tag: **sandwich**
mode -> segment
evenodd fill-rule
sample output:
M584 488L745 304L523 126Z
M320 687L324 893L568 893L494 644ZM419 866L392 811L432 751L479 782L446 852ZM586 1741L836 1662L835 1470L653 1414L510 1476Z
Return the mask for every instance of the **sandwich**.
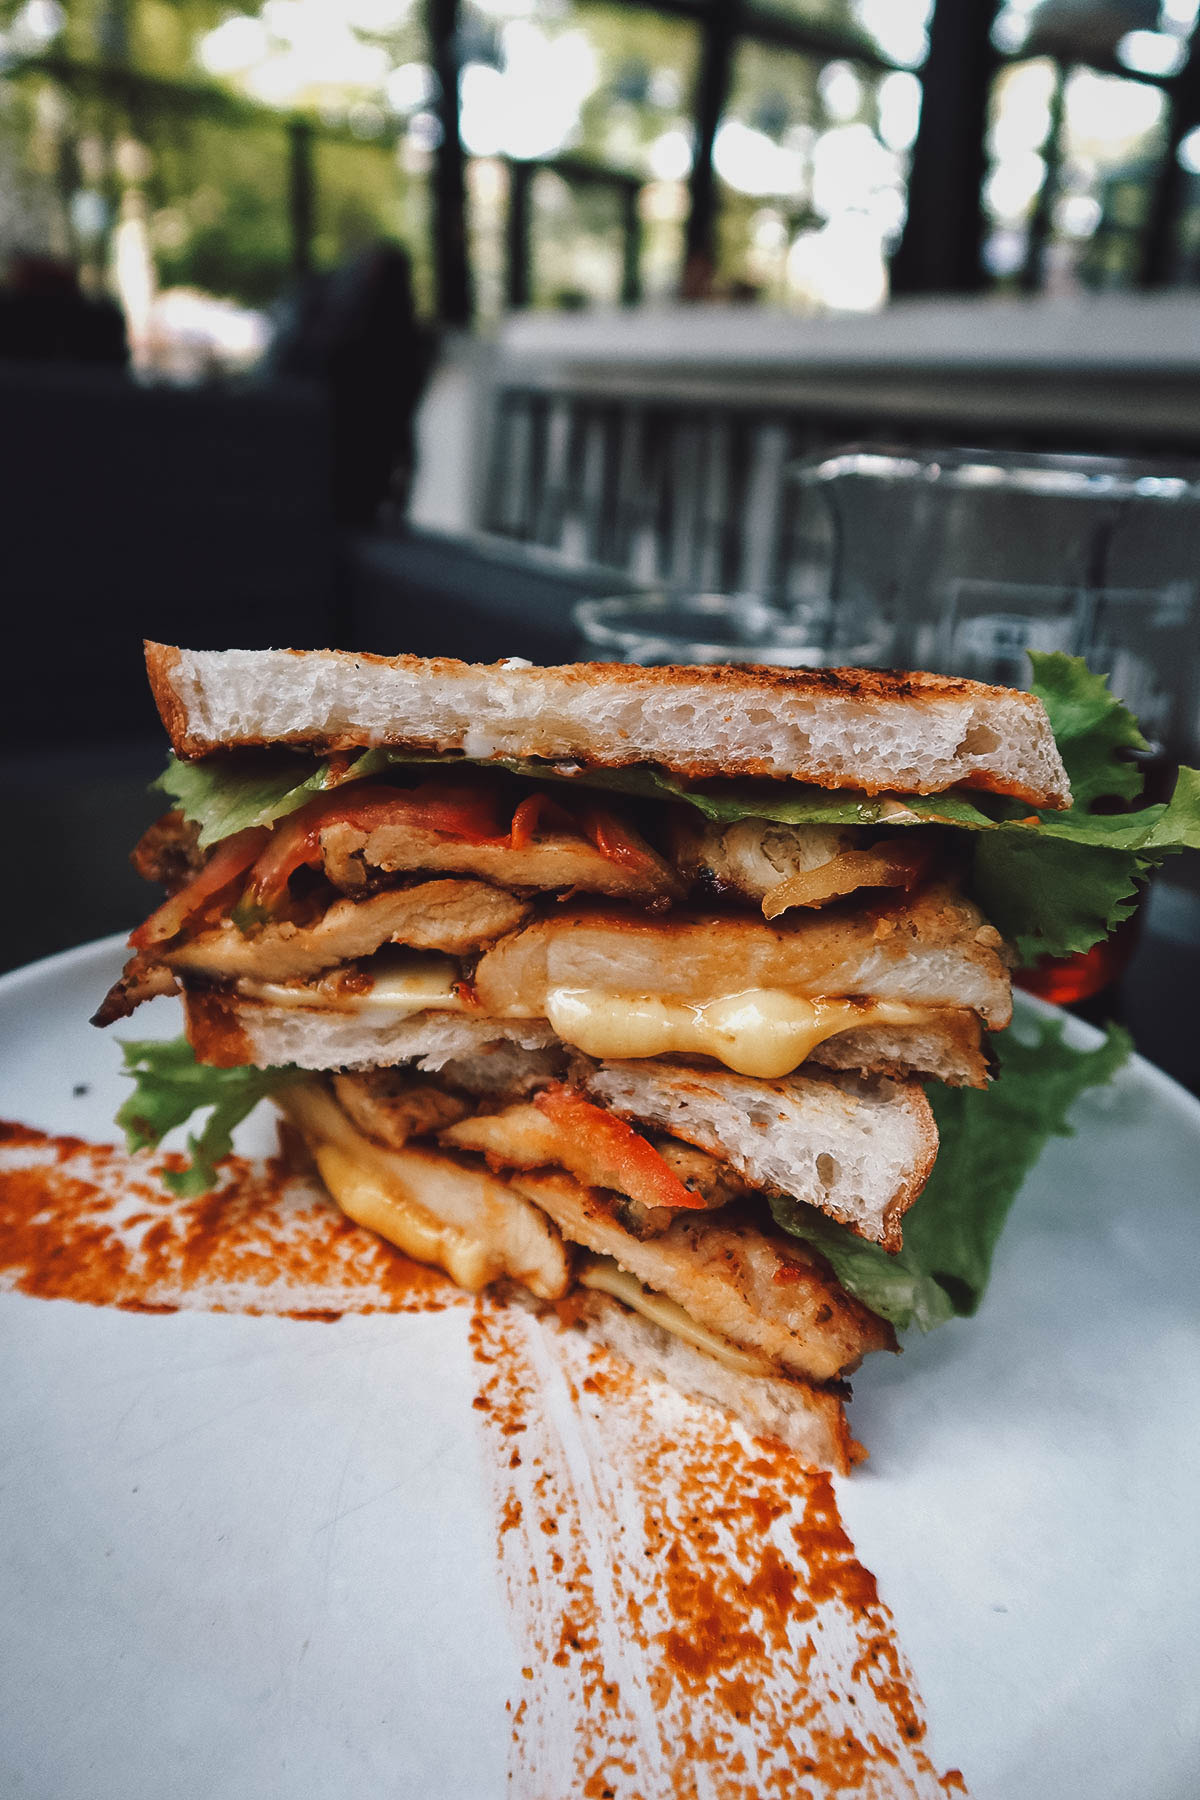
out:
M819 1464L844 1471L862 1454L845 1421L848 1380L869 1352L897 1348L897 1330L977 1306L997 1231L1024 1171L1081 1086L1105 1077L1125 1053L1120 1040L1071 1058L1052 1027L1014 1051L997 1088L1029 1106L994 1107L1016 962L1086 948L1133 908L1139 883L1167 849L1200 840L1197 780L1186 770L1170 806L1134 808L1136 725L1080 662L1036 658L1034 694L930 675L841 670L496 665L326 652L195 652L149 643L147 672L174 754L160 785L173 804L137 845L134 864L167 895L130 937L130 961L95 1016L105 1026L166 991L182 996L187 1044L126 1044L135 1090L120 1114L133 1147L150 1146L197 1108L213 1109L178 1186L194 1193L215 1182L233 1124L267 1093L333 1201L355 1220L460 1283L545 1312ZM999 1128L991 1155L959 1155L965 1128L987 1139L989 1108ZM952 1164L968 1180L938 1180L939 1123ZM1048 1057L1070 1076L1047 1083Z

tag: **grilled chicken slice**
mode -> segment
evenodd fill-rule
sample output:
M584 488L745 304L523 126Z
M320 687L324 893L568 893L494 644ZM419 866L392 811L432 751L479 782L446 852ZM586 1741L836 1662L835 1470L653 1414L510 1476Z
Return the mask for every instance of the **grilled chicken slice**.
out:
M139 875L147 881L161 883L173 894L203 867L205 855L199 848L200 827L196 822L187 820L179 810L172 810L153 823L142 836L131 855L132 864Z
M715 1210L745 1195L746 1185L729 1165L716 1156L678 1139L649 1131L648 1139L661 1157L685 1185L704 1200L707 1209Z
M912 886L929 864L934 850L929 835L914 829L892 834L871 845L863 831L854 827L780 824L760 819L744 819L731 824L696 819L675 808L668 827L672 852L678 868L687 879L759 902L765 918L773 919L793 907L818 907L862 889Z
M528 905L512 895L481 881L445 879L389 889L360 900L340 899L311 927L287 922L267 925L248 935L228 920L161 955L172 969L222 978L264 981L305 980L342 963L365 957L390 944L457 955L475 952L515 929L528 915Z
M140 1004L160 995L179 993L174 973L151 953L137 952L129 959L116 983L112 986L91 1020L92 1024L103 1027L132 1014Z
M440 1076L449 1086L500 1107L529 1095L551 1082L560 1080L566 1075L567 1055L560 1044L530 1049L508 1038L498 1037L483 1044L474 1052L441 1059Z
M753 818L728 823L704 819L689 808L672 807L667 824L668 845L677 869L690 881L707 881L721 890L730 889L756 900L790 874L829 866L841 853L860 847L864 833L850 826L791 826Z
M549 832L518 848L504 843L477 843L451 838L416 823L398 822L367 831L347 822L334 822L320 832L326 877L348 894L359 891L381 873L404 871L442 871L473 875L513 888L537 890L576 890L614 897L651 901L678 898L683 889L671 867L629 827L622 827L626 854L620 858L610 857L582 836Z
M509 1184L550 1215L567 1239L614 1260L647 1287L670 1298L702 1324L736 1344L761 1353L789 1372L821 1383L851 1372L869 1350L895 1348L893 1329L846 1293L824 1266L799 1243L762 1228L748 1217L738 1224L695 1214L677 1218L665 1234L643 1242L619 1224L611 1196L553 1172L513 1174Z
M949 887L929 887L913 898L871 908L810 912L778 925L754 918L673 914L658 921L633 911L599 905L566 906L533 922L483 955L475 973L475 990L485 1011L502 1016L547 1017L547 1000L556 989L661 997L696 1003L747 990L781 990L812 997L857 996L977 1010L995 1028L1006 1024L1011 1015L1011 988L999 935L970 901Z
M470 1110L469 1102L427 1079L415 1075L408 1069L381 1068L354 1074L334 1074L333 1087L339 1105L359 1130L383 1145L397 1149L403 1148L410 1138L431 1135L465 1117Z
M519 1281L540 1299L561 1298L570 1284L570 1257L558 1231L545 1213L478 1164L426 1149L387 1149L358 1131L322 1082L315 1081L291 1085L280 1094L277 1101L304 1138L332 1195L350 1215L418 1259L444 1268L462 1286L476 1290L504 1277Z

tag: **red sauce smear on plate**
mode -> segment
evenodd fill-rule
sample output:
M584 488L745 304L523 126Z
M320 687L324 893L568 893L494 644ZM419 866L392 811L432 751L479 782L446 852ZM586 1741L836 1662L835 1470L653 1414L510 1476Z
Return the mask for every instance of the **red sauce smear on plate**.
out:
M440 1273L415 1263L341 1214L318 1185L277 1157L263 1164L234 1156L224 1160L218 1189L198 1199L178 1199L161 1184L161 1169L183 1167L180 1157L134 1158L116 1148L0 1121L0 1286L43 1298L160 1312L188 1308L274 1314L329 1321L347 1313L433 1310L469 1301Z
M896 1800L967 1792L959 1770L939 1774L925 1747L926 1722L887 1607L841 1524L831 1477L809 1471L779 1442L758 1440L659 1383L648 1383L573 1332L483 1302L475 1309L470 1334L484 1380L475 1404L491 1454L500 1563L521 1645L523 1692L511 1702L510 1790L522 1800L577 1793L587 1800L818 1800L834 1794Z
M0 1289L154 1314L194 1308L333 1320L345 1313L425 1311L472 1305L471 1342L484 1379L474 1404L487 1451L500 1569L521 1654L520 1691L511 1698L510 1789L516 1800L824 1800L831 1795L893 1800L967 1792L958 1770L939 1775L924 1746L927 1725L889 1613L842 1527L830 1477L806 1471L783 1445L757 1440L659 1383L648 1383L568 1329L466 1294L342 1216L312 1179L279 1158L263 1163L227 1157L216 1192L192 1201L172 1196L159 1179L179 1158L130 1156L115 1148L0 1121Z

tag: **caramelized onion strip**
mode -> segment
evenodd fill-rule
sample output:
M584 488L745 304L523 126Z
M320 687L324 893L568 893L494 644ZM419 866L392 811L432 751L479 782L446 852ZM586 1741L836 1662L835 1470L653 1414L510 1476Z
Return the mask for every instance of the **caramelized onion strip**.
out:
M930 851L923 845L881 843L869 849L843 851L818 867L788 876L767 891L762 900L762 912L767 919L773 919L793 907L818 907L863 888L890 887L908 888L924 873L929 861Z

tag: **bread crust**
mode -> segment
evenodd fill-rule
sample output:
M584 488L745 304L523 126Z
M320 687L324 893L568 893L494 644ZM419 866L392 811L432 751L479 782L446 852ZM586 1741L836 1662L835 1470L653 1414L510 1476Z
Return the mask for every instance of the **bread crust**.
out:
M880 670L850 667L786 668L775 665L737 664L646 666L622 663L579 662L570 664L536 666L536 673L557 676L583 688L612 682L646 689L687 685L711 686L725 692L768 690L837 694L848 699L927 700L950 697L994 700L1018 695L1033 708L1039 704L1032 695L959 677L945 676L926 671ZM438 677L512 672L509 660L482 665L445 657L424 658L405 653L390 657L368 652L283 649L274 653L297 659L317 657L345 665L408 671L418 675ZM180 667L181 649L146 640L144 645L148 674L157 703L161 684L170 683ZM172 691L172 708L181 710Z
M763 1153L771 1139L762 1129L761 1116L749 1112L748 1101L770 1108L784 1127L797 1095L814 1091L813 1070L776 1082L754 1080L725 1071L688 1066L676 1060L649 1059L645 1064L600 1063L583 1079L584 1088L607 1109L642 1126L653 1125L730 1163L750 1186L778 1194L789 1194L818 1208L858 1235L894 1253L903 1248L902 1218L926 1185L936 1160L939 1138L932 1109L919 1082L912 1079L867 1081L845 1073L820 1070L830 1093L888 1092L892 1103L904 1113L916 1140L907 1155L906 1165L881 1210L853 1212L838 1204L835 1195L816 1196L770 1169ZM740 1136L730 1123L738 1105L747 1106L746 1124ZM833 1135L821 1139L831 1149L836 1146ZM805 1158L798 1155L794 1166L799 1171Z
M181 660L181 653L178 647L165 645L147 640L143 645L148 679L157 710L178 755L193 754L182 747L189 738L188 711L177 690L177 675Z
M241 1021L238 1004L229 996L217 990L185 988L183 994L185 1033L198 1061L217 1068L254 1066L254 1049Z
M734 1375L705 1355L683 1344L606 1294L577 1289L568 1299L564 1328L579 1330L644 1375L652 1376L737 1418L751 1433L787 1443L807 1467L828 1468L845 1477L868 1454L852 1435L845 1415L843 1395L850 1392L843 1382L841 1392L783 1373L763 1378Z
M455 659L324 651L224 652L244 664L246 657L261 657L267 682L276 685L279 661L309 663L327 685L361 682L363 673L405 677L424 685L501 684L506 695L507 722L528 720L528 746L494 751L495 756L542 754L600 768L620 768L653 761L685 779L700 780L729 775L745 778L794 779L829 789L858 788L867 793L943 791L950 784L983 789L1052 808L1070 805L1070 789L1041 704L1032 694L927 672L846 668L792 669L748 664L644 667L615 663L583 663L537 668L503 662L477 666ZM895 784L877 769L856 771L796 755L788 768L750 744L710 756L693 748L652 750L619 727L606 735L579 726L568 748L538 750L539 700L551 692L568 711L575 697L625 696L634 705L692 695L724 725L739 712L777 707L793 701L823 704L875 718L898 707L929 713L946 706L1003 708L1010 720L1019 719L1031 743L1018 773L1005 770L1002 739L991 731L995 744L946 779ZM485 761L465 745L470 729L395 729L354 719L263 731L250 721L222 734L204 730L196 718L201 682L194 670L198 654L147 641L145 648L148 676L158 709L177 755L193 759L223 748L258 748L281 744L333 753L378 744L425 753L465 753Z

